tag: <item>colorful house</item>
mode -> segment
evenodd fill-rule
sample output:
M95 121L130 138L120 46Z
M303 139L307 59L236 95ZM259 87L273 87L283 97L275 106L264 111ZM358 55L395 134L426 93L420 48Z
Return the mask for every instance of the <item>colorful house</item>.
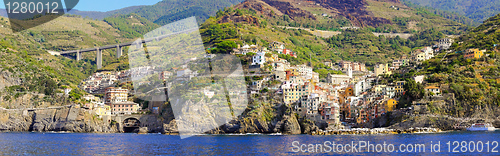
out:
M393 111L396 107L398 103L399 102L393 99L388 99L390 100L387 100L385 104L387 112L389 112Z
M465 59L480 58L483 56L486 51L487 50L472 49L468 49L464 55L464 57Z
M441 93L439 92L441 92L439 87L433 86L427 86L429 87L425 87L424 89L426 92L435 94L436 95Z

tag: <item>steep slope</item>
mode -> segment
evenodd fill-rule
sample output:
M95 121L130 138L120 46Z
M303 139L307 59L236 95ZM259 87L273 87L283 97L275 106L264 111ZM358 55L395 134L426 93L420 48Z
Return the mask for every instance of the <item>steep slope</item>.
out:
M500 15L489 18L485 23L457 39L453 47L457 52L446 54L442 53L430 60L423 62L420 66L421 70L415 72L414 70L404 74L410 76L427 74L425 86L440 86L443 93L454 93L455 102L449 103L443 107L436 105L429 104L428 107L432 113L452 116L457 117L465 117L497 120L500 113L500 94L499 90L500 86L500 67L500 61L497 56L499 55L499 47L494 47L494 44L498 44L498 40L500 32L497 25L500 24ZM407 92L400 102L401 107L406 107L411 106L411 101L417 101L423 98L423 89L422 85L408 85L405 89ZM467 48L487 49L485 55L480 58L465 59L463 50ZM403 75L395 74L396 80L404 79Z
M500 1L496 0L444 0L446 1L440 0L405 0L422 6L427 6L443 10L455 12L461 14L459 15L464 15L478 22L482 22L490 17L500 13Z
M319 0L315 1L293 0L248 0L234 7L234 8L248 10L266 19L267 22L274 25L309 28L324 30L330 30L337 31L348 28L366 27L373 28L372 31L376 32L393 33L414 33L433 28L449 35L454 35L459 34L469 27L449 19L442 17L422 8L412 8L407 6L396 0L370 0L348 1L339 0L329 1L325 1Z
M457 50L464 50L467 48L479 48L491 50L496 47L494 47L495 44L500 47L500 14L497 15L492 17L485 21L484 22L483 24L478 27L474 29L469 33L462 36L459 39L461 43L456 45Z
M87 53L83 54L83 59L79 61L61 56L52 56L46 51L51 50L56 51L86 48L131 40L122 37L117 29L102 21L89 20L76 17L68 17L62 16L52 21L26 31L14 33L10 30L10 22L5 18L1 18L0 23L1 24L0 31L1 36L0 43L0 55L2 59L0 62L0 70L3 77L0 81L2 84L0 90L0 107L9 108L28 108L70 104L74 102L78 102L83 93L76 88L80 81L96 71L95 60L95 53ZM114 57L114 52L108 51L104 51L103 55L105 64L120 61ZM71 96L67 97L57 95L63 88L74 88Z

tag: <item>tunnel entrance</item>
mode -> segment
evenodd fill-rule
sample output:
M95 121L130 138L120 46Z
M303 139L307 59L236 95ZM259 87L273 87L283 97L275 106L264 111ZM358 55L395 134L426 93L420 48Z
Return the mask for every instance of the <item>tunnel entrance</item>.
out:
M134 118L128 118L123 121L123 129L125 133L137 133L139 131L140 125L140 121L138 119Z

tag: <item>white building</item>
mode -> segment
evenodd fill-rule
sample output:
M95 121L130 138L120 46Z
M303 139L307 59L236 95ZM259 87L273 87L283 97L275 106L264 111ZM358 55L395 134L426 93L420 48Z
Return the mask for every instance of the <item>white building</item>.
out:
M300 109L298 109L300 114L305 115L313 115L318 114L319 107L321 103L320 97L319 94L313 93L313 94L301 96L300 101L299 99L300 103L299 108L302 108Z
M64 93L65 95L69 95L69 93L73 90L70 88L66 88L65 90L64 88Z
M438 45L437 45L440 49L444 49L445 50L449 49L454 41L453 39L447 38L443 38L445 39L440 39Z
M367 81L366 79L361 79L363 80L360 80L354 83L353 90L354 88L354 94L355 96L359 96L362 93L367 91L372 88L371 85L371 81Z
M313 78L313 69L311 67L304 65L300 65L298 66L297 67L298 71L300 75L304 77L304 78L308 80Z
M204 91L204 95L208 97L208 98L212 98L215 94L215 92L213 91L207 90L209 89L205 89Z
M426 47L422 49L424 51L425 55L425 60L428 60L434 57L434 49L433 51L432 47Z
M352 70L353 69L349 68L347 70L347 74L349 75L338 75L328 74L327 78L327 82L333 84L339 84L343 85L345 84L349 84L352 78Z
M423 83L425 76L426 75L419 75L412 78L414 79L416 83Z
M252 61L253 59L252 64L253 65L263 65L266 61L265 54L267 53L263 52L258 52L257 54L253 56Z
M441 93L441 91L439 87L433 86L427 86L429 87L425 87L424 90L429 93L434 93L432 94L437 95Z

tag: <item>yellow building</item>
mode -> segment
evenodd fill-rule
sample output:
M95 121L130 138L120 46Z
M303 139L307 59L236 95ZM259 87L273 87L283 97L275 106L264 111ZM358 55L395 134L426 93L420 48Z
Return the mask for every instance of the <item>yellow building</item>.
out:
M395 89L395 93L398 95L402 95L404 93L404 89L405 81L397 81L396 84Z
M300 86L295 86L289 89L283 89L284 96L284 100L285 104L288 104L293 103L297 101L304 95L309 95L312 91L312 86L308 83L304 84L306 85Z
M377 85L373 87L374 92L380 92L384 91L387 86L388 85Z
M98 106L93 109L96 113L98 115L101 117L107 115L111 115L111 106L107 105L101 105L103 106Z
M468 49L464 56L465 59L477 58L481 58L483 56L486 51L487 50L472 49Z
M413 53L411 57L412 61L417 62L421 62L426 60L425 53L426 52L418 51L414 53Z
M375 69L375 75L377 76L387 74L392 74L391 70L390 72L389 69L389 65L387 64L378 64L377 66L376 64L374 71Z
M389 99L388 101L387 99L385 106L386 106L386 110L389 112L393 111L396 107L396 106L398 103L397 101L393 99Z
M293 68L289 68L291 69L286 69L287 74L290 73L292 75L300 75L300 73L297 69Z
M266 62L274 62L279 60L278 55L276 54L272 54L271 57L267 57L266 55Z

